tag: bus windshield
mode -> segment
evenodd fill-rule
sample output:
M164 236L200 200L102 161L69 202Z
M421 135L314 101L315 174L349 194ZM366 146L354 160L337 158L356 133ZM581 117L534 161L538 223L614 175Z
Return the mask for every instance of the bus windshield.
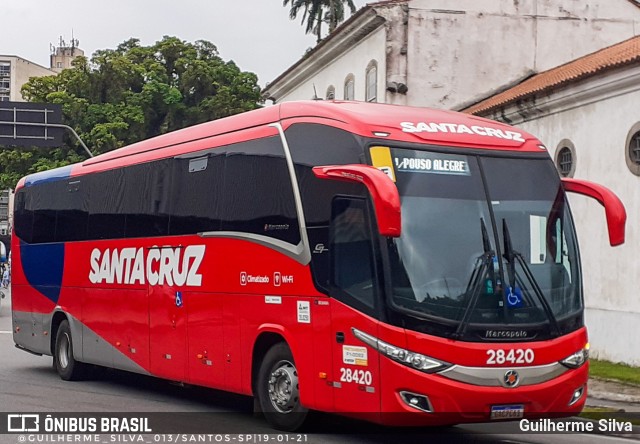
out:
M402 149L389 149L392 168L387 169L397 184L401 198L402 222L402 236L388 241L391 270L391 306L412 319L413 324L431 321L448 325L451 336L462 337L475 326L485 333L492 331L489 326L517 328L528 326L544 327L552 336L561 334L560 323L570 317L582 314L582 300L578 254L573 225L565 195L553 164L547 156L522 158L456 154Z

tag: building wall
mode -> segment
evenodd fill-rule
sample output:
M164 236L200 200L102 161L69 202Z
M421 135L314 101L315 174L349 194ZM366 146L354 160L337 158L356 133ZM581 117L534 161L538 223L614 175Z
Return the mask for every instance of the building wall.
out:
M30 77L56 75L53 71L34 63L16 56L6 56L0 55L0 63L4 64L9 63L11 67L10 70L10 80L9 101L24 101L21 94L21 87L28 81ZM7 100L0 97L0 100Z
M625 205L627 213L626 240L622 246L613 248L609 245L604 211L602 206L594 200L573 194L569 194L580 245L585 290L586 320L589 330L592 355L598 358L640 366L640 351L636 339L640 322L640 301L637 290L640 286L638 247L640 243L640 228L637 223L640 218L640 177L632 173L626 164L627 138L635 125L640 124L640 116L635 110L635 104L640 102L640 67L629 67L563 89L544 97L537 97L534 102L523 104L518 108L510 107L502 112L487 116L493 118L507 117L517 126L537 136L545 143L554 159L561 142L570 141L575 149L575 171L573 177L590 180L605 185L616 193Z
M84 51L74 46L64 46L56 48L54 53L50 57L50 64L51 70L57 72L55 73L60 73L62 70L72 68L72 63L75 58L80 56L84 56Z
M332 59L329 63L323 64L321 70L314 71L314 75L303 80L289 93L279 98L277 102L313 99L316 92L318 98L326 99L327 88L332 84L335 88L335 99L344 99L344 82L349 75L353 75L355 86L355 100L365 101L365 76L367 67L372 60L377 62L377 95L379 102L384 102L386 65L385 60L385 32L383 27L372 33L359 43Z
M10 198L11 190L2 190L0 193L0 235L7 236L10 232L10 223L9 219L10 213Z
M406 93L388 92L377 101L388 103L458 109L492 94L497 89L518 81L536 72L543 71L633 36L640 31L640 9L626 0L594 0L587 2L572 0L409 0L405 2L374 3L370 8L384 23L374 34L361 40L357 25L362 17L345 26L300 62L300 66L266 88L269 93L280 90L272 96L277 102L312 98L313 94L312 83L316 84L319 97L328 82L336 84L337 93L346 75L353 73L356 83L356 100L363 100L364 69L370 59L385 60L386 72L379 68L379 87L386 88L387 84L403 84L408 88ZM352 40L347 48L333 43L347 36ZM324 62L332 51L330 64ZM305 76L298 75L304 69Z
M408 51L409 67L408 71L409 87L408 104L422 106L433 106L456 109L485 97L495 89L514 82L535 72L543 71L633 36L640 30L640 9L625 1L606 0L583 2L572 0L540 0L536 1L508 0L414 0L410 2Z

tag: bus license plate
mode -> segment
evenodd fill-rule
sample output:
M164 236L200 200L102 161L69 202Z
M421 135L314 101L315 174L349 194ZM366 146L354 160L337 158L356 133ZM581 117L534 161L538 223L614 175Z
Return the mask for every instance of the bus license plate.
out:
M514 419L518 419L523 417L524 413L524 405L498 405L496 406L492 406L490 420Z

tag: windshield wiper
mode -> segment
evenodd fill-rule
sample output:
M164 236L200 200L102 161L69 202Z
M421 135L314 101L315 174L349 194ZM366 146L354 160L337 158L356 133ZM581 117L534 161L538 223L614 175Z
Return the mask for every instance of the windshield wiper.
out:
M484 253L477 258L474 270L470 277L465 294L472 294L456 332L452 336L458 338L463 337L469 324L471 316L477 303L484 280L483 278L489 269L489 266L493 264L493 258L496 254L491 248L488 233L484 221L481 217L481 229Z
M507 224L506 219L503 219L504 256L508 264L507 270L509 282L509 287L505 295L505 299L513 295L516 299L516 303L522 300L522 294L521 290L517 288L515 262L517 261L524 271L525 277L530 283L534 293L539 300L551 325L557 336L562 335L556 318L551 308L526 261L521 253L513 249L510 235Z

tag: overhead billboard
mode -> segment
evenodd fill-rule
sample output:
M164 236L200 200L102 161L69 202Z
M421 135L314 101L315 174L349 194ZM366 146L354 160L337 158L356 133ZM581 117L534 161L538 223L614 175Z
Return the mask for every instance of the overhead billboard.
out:
M0 146L30 146L57 147L63 145L62 137L64 129L61 125L62 110L60 105L37 103L0 101Z

